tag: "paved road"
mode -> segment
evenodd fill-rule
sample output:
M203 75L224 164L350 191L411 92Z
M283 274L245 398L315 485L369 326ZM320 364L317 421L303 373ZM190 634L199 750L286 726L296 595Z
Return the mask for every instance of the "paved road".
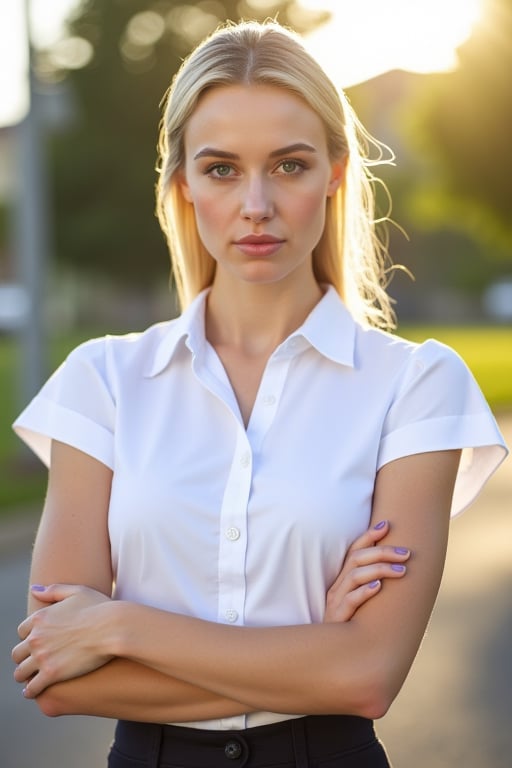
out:
M454 521L444 582L432 622L415 665L401 694L391 711L377 726L396 768L509 768L512 751L512 536L512 462L511 458L496 474L472 509ZM0 531L0 602L2 619L0 623L0 765L4 768L103 768L113 728L111 722L87 718L46 719L33 703L25 701L12 678L10 649L16 639L14 627L23 614L29 559L29 540L35 523L29 518L25 536L9 535L9 531ZM512 416L500 421L508 442L512 446Z

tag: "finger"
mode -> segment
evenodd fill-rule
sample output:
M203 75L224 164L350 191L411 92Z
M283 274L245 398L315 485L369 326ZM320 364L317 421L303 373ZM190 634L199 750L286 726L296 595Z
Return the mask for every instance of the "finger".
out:
M29 635L33 628L39 614L44 610L44 608L35 611L24 619L18 626L17 631L18 635L22 641L26 639Z
M380 562L392 563L393 562L405 562L410 558L411 552L408 548L400 546L382 545L375 545L375 546L357 550L350 554L346 561L343 571L348 569L372 564Z
M15 646L12 650L11 655L13 662L17 665L21 664L30 654L29 647L27 642L23 641Z
M406 547L386 545L375 545L375 546L356 551L350 555L346 562L343 570L347 571L353 568L373 564L380 562L405 562L411 557L411 551Z
M376 545L362 549L355 550L347 555L342 568L331 588L338 588L340 584L344 583L349 575L357 569L372 565L387 563L401 563L405 562L410 558L411 554L410 549L403 547L396 547L388 545Z
M23 694L25 698L30 699L34 699L44 691L51 683L51 681L45 679L45 678L41 672L37 672L33 678L29 680L23 689Z
M26 683L37 673L38 669L37 664L31 655L15 668L14 674L13 674L15 681L21 684Z
M83 589L80 585L66 584L60 584L44 585L34 584L29 587L32 595L40 601L50 603L59 602L78 593Z
M354 540L348 550L348 552L373 546L378 541L385 537L389 531L389 521L383 520L378 523L374 526L368 529L360 536Z
M342 602L339 606L329 606L326 612L326 620L328 623L337 622L345 622L350 620L361 606L380 592L383 583L377 579L362 585L348 593Z
M327 600L332 599L336 600L340 602L347 597L350 592L365 584L369 583L376 580L401 578L406 574L407 568L404 563L394 563L378 562L363 566L359 566L345 573L344 578L334 583L327 594Z

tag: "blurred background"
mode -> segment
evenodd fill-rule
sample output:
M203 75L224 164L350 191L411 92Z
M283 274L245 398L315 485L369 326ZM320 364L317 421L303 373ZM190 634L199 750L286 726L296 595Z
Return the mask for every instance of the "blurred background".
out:
M21 612L28 560L27 549L44 492L46 474L11 434L10 422L72 347L92 335L138 330L178 312L169 280L169 257L153 211L159 104L182 59L201 38L226 19L275 17L297 30L337 85L345 90L366 128L395 152L396 162L379 170L394 200L389 235L392 260L407 269L395 272L389 289L396 302L399 332L418 341L432 335L453 346L468 362L508 435L512 415L512 0L240 0L185 2L174 0L1 0L0 13L0 527L2 568L22 568L16 603ZM427 648L405 705L389 720L388 731L406 766L423 766L411 750L423 744L426 766L507 767L512 743L503 715L512 716L512 675L506 647L510 647L511 603L508 592L496 588L512 575L511 539L512 476L505 465L491 487L480 523L474 510L462 522L446 593L455 604L439 603L433 641ZM469 653L464 622L479 611L496 631L485 651L496 667L492 673L480 656L465 656L457 678L453 654ZM25 718L26 702L12 704L11 670L2 657L0 672L6 681L2 737L7 745L9 719ZM39 717L31 712L49 740L53 727L90 746L89 724L66 730ZM484 592L462 576L475 560L487 567ZM413 702L426 704L431 723L416 723ZM446 678L458 689L456 699L428 685L442 685ZM477 679L461 700L468 663ZM8 756L7 768L25 768L34 761ZM454 732L446 729L455 708L460 716ZM482 554L482 542L497 554L491 563ZM12 628L4 623L6 649L13 644ZM14 611L12 589L1 594ZM407 722L408 737L399 748L399 735ZM491 673L485 699L479 687ZM491 514L497 528L481 527ZM491 731L482 710L493 713ZM488 612L500 605L500 621ZM387 199L381 195L382 214L387 213ZM60 764L49 752L48 765ZM86 748L84 766L92 764ZM485 735L476 727L486 721Z

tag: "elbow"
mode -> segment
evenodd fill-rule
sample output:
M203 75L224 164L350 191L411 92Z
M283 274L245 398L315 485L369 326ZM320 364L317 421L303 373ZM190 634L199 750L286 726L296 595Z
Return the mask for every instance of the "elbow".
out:
M382 675L375 671L366 670L364 674L354 676L352 683L348 688L346 679L339 682L339 686L334 686L337 700L333 703L335 712L339 714L349 714L373 720L380 719L386 715L400 689L399 685L387 675Z
M366 694L358 703L358 711L354 713L362 717L373 720L380 719L386 715L395 697L387 687L376 684L370 687Z

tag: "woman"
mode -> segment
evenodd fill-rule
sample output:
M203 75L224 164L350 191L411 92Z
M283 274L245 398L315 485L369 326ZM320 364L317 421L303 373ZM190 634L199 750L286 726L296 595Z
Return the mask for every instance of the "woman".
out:
M47 714L83 713L120 718L109 766L286 765L387 766L387 758L373 731L372 719L384 714L402 686L421 641L437 594L445 556L449 517L466 507L505 455L503 441L481 393L464 364L451 350L433 341L417 346L377 329L391 323L390 303L383 287L384 253L375 236L370 174L359 147L359 128L350 108L294 36L275 24L244 23L217 31L184 62L170 90L162 128L158 212L170 245L183 315L140 334L94 340L76 349L16 422L16 430L50 466L48 494L33 557L29 616L19 627L15 677Z

